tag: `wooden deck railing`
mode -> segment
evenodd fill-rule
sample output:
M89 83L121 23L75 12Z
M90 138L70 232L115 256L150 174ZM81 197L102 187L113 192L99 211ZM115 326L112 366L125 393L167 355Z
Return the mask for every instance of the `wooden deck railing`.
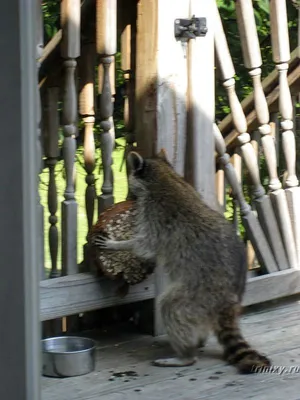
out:
M118 304L142 300L155 297L154 276L150 277L144 282L131 288L124 300L115 296L113 282L92 277L86 264L83 274L77 263L77 208L75 179L76 173L75 154L79 115L84 131L84 165L86 177L85 200L87 224L89 230L99 213L114 203L114 180L112 172L112 156L114 147L115 131L113 116L115 87L115 57L117 50L117 38L120 38L122 58L121 65L124 74L126 89L124 116L128 148L136 141L146 153L152 153L156 143L166 144L176 169L183 175L185 162L185 143L192 136L198 150L201 146L201 123L211 125L211 150L193 165L194 182L200 192L203 188L202 175L204 162L213 163L213 142L216 150L216 186L206 177L208 199L215 190L217 200L222 210L226 210L226 194L230 185L234 210L233 221L238 232L240 218L245 230L245 242L249 251L254 250L259 265L258 276L249 279L245 305L252 304L300 292L300 209L296 206L300 201L300 191L295 171L296 153L293 126L293 107L290 90L299 91L299 57L295 50L290 57L285 2L275 0L270 3L273 55L276 71L261 83L262 61L251 0L238 0L236 5L244 62L253 81L253 94L240 103L235 90L235 72L219 12L216 5L210 10L215 34L209 45L212 56L214 42L220 78L227 93L231 114L212 129L212 117L209 103L205 114L200 107L206 99L198 93L202 89L193 85L196 68L199 64L201 45L185 43L188 62L184 57L185 53L169 30L174 21L168 22L166 30L162 30L164 6L159 10L143 1L137 6L136 1L92 0L61 0L61 29L37 57L40 61L39 82L42 106L42 125L43 151L49 173L48 198L49 224L47 228L51 266L50 279L41 280L41 320L47 320ZM274 127L270 121L270 110L280 112L282 148L287 168L287 176L283 188L278 171L279 146L274 139ZM61 218L59 222L56 169L60 155L59 125L63 131L63 157L66 182ZM101 154L103 173L102 193L97 193L95 183L98 172L95 168L95 124L100 126ZM259 159L262 147L268 171L268 191L262 183ZM245 201L243 171L250 177L250 202ZM187 16L188 10L176 3L174 18ZM150 39L149 20L159 26ZM173 59L169 60L165 53L171 43ZM58 265L58 250L62 249L62 264ZM186 132L186 121L191 122L192 132ZM193 147L188 154L196 157ZM204 79L198 81L200 86L205 84ZM149 131L156 126L156 134ZM88 256L85 244L84 257ZM155 53L159 59L151 59ZM189 105L184 102L187 96ZM192 3L198 13L197 5Z

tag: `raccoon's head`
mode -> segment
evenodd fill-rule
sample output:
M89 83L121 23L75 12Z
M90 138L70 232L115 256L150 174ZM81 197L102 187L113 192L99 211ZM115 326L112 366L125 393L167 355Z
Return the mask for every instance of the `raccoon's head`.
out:
M130 191L136 196L142 195L146 192L158 185L165 174L169 175L170 171L173 171L172 165L169 162L167 158L166 152L163 148L155 157L151 158L144 158L138 153L133 151L129 153L127 158L130 169L129 182Z

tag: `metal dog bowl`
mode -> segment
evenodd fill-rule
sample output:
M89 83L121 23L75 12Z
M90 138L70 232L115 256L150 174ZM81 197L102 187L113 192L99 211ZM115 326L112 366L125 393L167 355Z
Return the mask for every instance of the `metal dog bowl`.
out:
M42 340L42 365L43 363L42 374L45 376L61 378L78 376L90 373L95 369L95 342L91 339L80 337L67 336L63 337L55 337Z

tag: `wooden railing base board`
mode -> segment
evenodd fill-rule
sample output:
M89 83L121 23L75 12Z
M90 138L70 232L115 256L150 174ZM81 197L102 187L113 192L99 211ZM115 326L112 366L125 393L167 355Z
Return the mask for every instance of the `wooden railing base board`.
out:
M112 306L132 303L154 298L155 294L154 279L154 275L149 276L146 280L141 283L131 287L128 294L122 298L115 294L117 286L115 282L107 280L99 279L88 273L81 273L73 275L42 281L40 283L40 319L43 321L95 310ZM248 306L273 300L300 293L300 270L289 269L288 270L280 271L269 274L251 278L248 281L243 306Z

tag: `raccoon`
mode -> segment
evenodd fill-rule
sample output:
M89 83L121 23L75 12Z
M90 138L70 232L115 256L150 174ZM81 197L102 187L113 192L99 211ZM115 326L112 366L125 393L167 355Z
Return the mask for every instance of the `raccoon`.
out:
M131 170L129 181L130 190L136 198L137 213L135 218L133 236L129 240L117 241L100 236L93 238L102 250L131 251L138 257L147 260L155 260L155 265L162 265L169 276L170 282L159 301L163 322L172 347L176 353L176 357L154 360L154 366L185 366L194 364L197 360L196 354L199 343L205 343L209 333L213 332L224 349L224 356L228 363L235 365L240 373L253 373L261 367L270 366L271 361L250 346L242 335L239 324L239 316L246 283L247 271L246 254L244 245L235 232L233 225L219 213L206 204L196 190L175 172L167 159L163 149L156 157L144 159L138 152L132 152L127 156Z

